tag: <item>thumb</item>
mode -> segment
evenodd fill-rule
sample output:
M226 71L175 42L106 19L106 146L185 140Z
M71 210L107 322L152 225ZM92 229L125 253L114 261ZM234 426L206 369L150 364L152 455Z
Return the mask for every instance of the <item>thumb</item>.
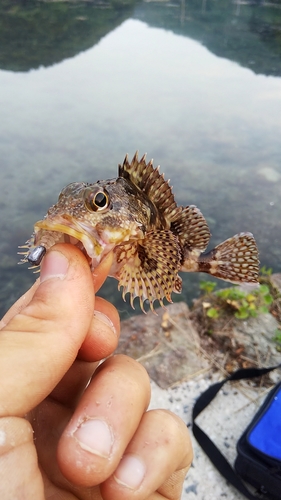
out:
M51 392L75 360L78 351L88 331L94 309L94 290L92 276L86 259L80 251L71 245L55 245L46 255L41 266L40 283L30 303L15 316L11 320L0 332L0 416L22 416L33 408ZM106 274L106 269L102 269L102 273Z

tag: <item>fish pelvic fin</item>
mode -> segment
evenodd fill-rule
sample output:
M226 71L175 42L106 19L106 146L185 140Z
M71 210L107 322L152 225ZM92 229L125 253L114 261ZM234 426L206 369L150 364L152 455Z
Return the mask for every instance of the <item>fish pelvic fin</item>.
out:
M204 272L226 281L237 284L246 283L258 284L259 272L259 259L257 246L254 238L252 234L248 232L242 232L228 239L206 254L202 255L195 251L188 254L181 268L182 271L193 271Z
M126 258L124 264L120 269L116 277L119 281L118 288L123 287L122 295L124 300L127 293L130 293L130 301L132 306L135 297L139 297L140 305L141 309L145 312L144 307L144 301L148 300L151 310L155 310L153 304L155 300L158 300L161 306L164 306L163 299L166 298L168 302L172 302L171 295L173 291L180 293L181 289L181 281L178 274L181 258L181 251L177 239L171 231L167 230L153 230L148 232L145 238L137 243L131 252L130 259ZM126 247L132 244L128 243L120 246L120 257L126 251Z

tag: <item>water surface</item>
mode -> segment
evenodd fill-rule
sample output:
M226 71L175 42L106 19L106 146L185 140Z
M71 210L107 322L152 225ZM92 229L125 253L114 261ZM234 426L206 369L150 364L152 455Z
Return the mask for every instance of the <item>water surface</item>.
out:
M0 6L5 34L0 60L0 137L1 233L0 250L1 314L34 281L34 275L23 266L17 266L17 245L24 243L31 233L34 222L42 217L50 205L55 202L62 187L72 181L93 181L116 176L118 164L128 152L131 158L136 150L154 160L171 181L178 204L197 204L210 224L213 246L237 232L249 230L254 233L260 250L261 264L281 272L280 245L281 135L281 4L262 5L222 1L198 2L153 2L112 6L109 2L98 7L93 4L73 6L33 3L29 10L24 4L12 9L4 2ZM198 293L198 280L205 276L184 275L184 290L182 297L190 302ZM104 291L125 316L131 312L123 303L114 280L109 280ZM21 44L17 44L17 26L22 36ZM45 19L44 32L40 28L43 14ZM29 37L23 34L28 23Z

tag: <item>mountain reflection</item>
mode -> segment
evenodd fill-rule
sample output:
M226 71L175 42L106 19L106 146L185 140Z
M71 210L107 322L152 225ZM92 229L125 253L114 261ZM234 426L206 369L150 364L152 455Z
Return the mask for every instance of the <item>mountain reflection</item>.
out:
M49 66L76 55L97 44L105 35L113 30L132 14L134 0L116 1L110 2L106 1L86 3L60 2L21 1L12 3L8 0L0 0L0 68L12 71L27 71L31 69L36 69L41 66Z
M133 0L105 0L81 3L77 2L56 2L24 1L12 2L8 0L1 0L0 5L0 68L12 71L26 71L43 66L49 66L71 57L97 44L99 40L117 27L125 20L132 17L145 22L151 26L164 29L197 40L218 56L234 61L258 74L281 76L281 1L269 4L260 1L252 2L230 2L226 0L182 0L171 3L167 1L138 3Z
M257 73L277 76L281 75L281 2L267 3L260 1L241 1L232 2L225 0L182 0L177 3L143 3L136 7L135 17L155 27L160 27L188 37L200 42L216 55L237 62L242 66L247 67Z

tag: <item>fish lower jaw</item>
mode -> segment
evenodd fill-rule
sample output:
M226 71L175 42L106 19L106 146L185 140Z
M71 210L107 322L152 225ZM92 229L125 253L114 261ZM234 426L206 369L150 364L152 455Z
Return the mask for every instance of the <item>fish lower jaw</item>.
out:
M34 237L30 239L25 247L29 249L26 252L22 252L23 258L21 262L29 262L34 267L40 265L45 253L56 244L63 243L71 244L83 252L91 268L96 267L104 256L109 252L114 245L106 243L100 238L96 239L88 235L76 233L74 237L74 230L65 232L45 229L41 229L36 233Z
M56 243L69 243L79 248L91 260L95 260L98 264L103 256L104 256L119 243L122 236L118 230L112 234L110 232L98 229L85 224L80 221L70 221L65 217L60 220L54 221L42 220L44 221L38 221L35 227L35 246L41 245L45 246L47 250Z
M67 234L62 234L59 243L67 243L72 245L79 249L83 253L92 269L96 268L103 258L115 245L105 243L102 239L96 240L88 236L83 235L81 238L74 237Z

